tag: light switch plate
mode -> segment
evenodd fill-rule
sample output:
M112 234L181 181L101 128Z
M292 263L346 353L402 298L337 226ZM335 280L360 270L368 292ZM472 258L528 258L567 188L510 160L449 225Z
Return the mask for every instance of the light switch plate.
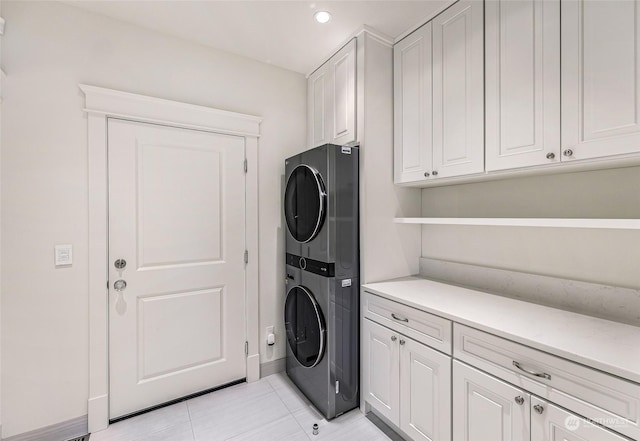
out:
M55 263L56 266L64 266L72 264L72 255L73 253L71 244L64 244L60 245L54 245Z

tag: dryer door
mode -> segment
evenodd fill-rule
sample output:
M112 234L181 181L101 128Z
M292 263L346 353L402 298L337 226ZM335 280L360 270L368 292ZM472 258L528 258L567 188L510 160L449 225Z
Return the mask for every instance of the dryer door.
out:
M284 207L286 221L289 232L296 241L306 243L312 240L318 233L322 227L325 218L326 204L326 190L320 174L313 168L303 164L296 167L291 174L286 185Z
M302 366L310 368L316 366L322 359L326 343L326 334L325 321L320 308L313 294L306 288L302 286L294 286L287 294L285 305L285 325L288 344L294 356Z

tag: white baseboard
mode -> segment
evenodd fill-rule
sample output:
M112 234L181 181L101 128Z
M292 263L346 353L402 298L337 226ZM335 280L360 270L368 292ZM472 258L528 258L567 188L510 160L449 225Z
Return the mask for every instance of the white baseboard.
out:
M21 434L16 435L6 438L2 438L2 441L43 441L41 440L61 441L68 440L88 434L88 419L86 415L66 421Z
M286 368L286 358L276 359L271 361L260 364L260 376L261 378L281 372L284 372Z

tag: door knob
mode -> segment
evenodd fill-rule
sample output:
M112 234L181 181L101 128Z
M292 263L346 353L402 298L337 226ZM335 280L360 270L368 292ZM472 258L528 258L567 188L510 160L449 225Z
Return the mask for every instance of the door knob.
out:
M519 396L515 397L515 402L519 405L523 405L524 401L524 398L522 396Z
M563 155L566 157L571 157L573 154L574 153L572 149L566 149L563 151Z
M126 288L127 284L125 280L119 279L121 280L117 280L114 284L114 289L118 292L124 291Z
M551 152L549 152L548 154L547 152L546 158L550 160L554 159L555 157L555 153Z
M406 343L404 339L401 339L399 343L401 344L399 345L404 345Z
M428 177L431 175L427 172L424 172L424 177Z
M397 339L397 337L395 336L391 336L391 341L395 342Z
M118 269L123 269L125 268L127 264L126 260L122 259L117 259L114 263L115 268Z
M534 409L536 413L541 414L544 412L544 407L540 405L536 405L532 407Z
M432 175L435 176L439 175L438 174L438 172L439 171L436 170L432 171Z

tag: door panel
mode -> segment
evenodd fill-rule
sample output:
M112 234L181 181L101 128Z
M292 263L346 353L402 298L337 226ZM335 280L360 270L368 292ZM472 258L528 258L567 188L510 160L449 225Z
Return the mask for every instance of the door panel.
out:
M449 8L432 21L433 41L433 120L434 170L438 173L437 177L448 177L482 172L484 168L484 30L483 2L462 0Z
M333 117L332 139L331 142L335 144L342 145L356 140L356 105L355 107L356 95L355 85L356 79L356 40L354 39L332 57L329 62L332 71L333 97L332 101L333 105L332 113Z
M109 196L110 364L110 418L116 418L173 399L243 378L246 374L244 347L245 336L244 227L245 222L244 139L237 137L110 119L108 123ZM126 267L119 269L115 268L115 259L126 259ZM118 292L115 281L126 282L126 287Z
M535 0L517 1L493 0L485 2L486 25L486 159L488 171L538 165L560 161L560 47L560 0L539 1ZM546 158L549 153L553 154L553 158Z
M537 441L626 441L628 439L592 423L581 417L566 411L563 409L536 397L532 397L531 402L532 409L531 414L531 439ZM542 413L537 412L534 406L538 406ZM620 419L619 423L624 424L624 420Z
M410 339L400 336L400 364L401 368L400 377L400 395L402 399L400 413L400 428L415 440L434 441L451 440L451 358Z
M525 392L491 376L454 360L453 365L453 405L455 410L453 417L453 441L528 441L530 432L530 395ZM522 404L516 403L516 397L522 397Z
M399 357L397 335L392 331L366 319L362 321L363 343L363 362L364 366L363 373L363 386L366 400L379 412L393 423L399 426Z
M433 168L432 117L432 23L428 23L394 46L394 144L395 182L399 183L423 180L430 174Z
M309 77L307 86L308 90L308 121L307 125L308 133L308 143L309 147L314 147L328 143L329 141L330 130L327 118L329 114L330 104L330 93L331 85L329 75L329 70L327 65L323 65Z
M562 3L562 149L572 149L573 155L563 156L563 160L583 159L636 152L640 151L640 1L584 1L570 0Z

